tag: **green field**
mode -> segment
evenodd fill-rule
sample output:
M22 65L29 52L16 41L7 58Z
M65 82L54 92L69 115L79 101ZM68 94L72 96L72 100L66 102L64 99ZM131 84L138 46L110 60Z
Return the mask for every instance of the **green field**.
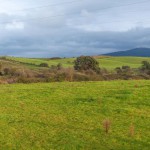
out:
M101 68L105 68L111 70L111 69L115 69L117 67L125 66L129 66L133 68L137 68L141 66L141 62L144 60L150 61L150 57L120 57L103 57L99 56L101 57L97 57L98 62L99 60L100 66ZM52 60L50 59L37 59L39 58L34 59L24 58L8 57L8 59L13 60L24 63L30 63L36 65L38 65L42 63L47 63L50 65L48 66L53 65L58 65L56 64L60 63L65 67L72 67L73 65L73 61L74 63L75 58L68 58Z
M78 149L93 150L149 150L150 146L150 134L149 130L150 120L150 81L146 81L127 81L95 82L79 82L71 83L67 82L59 83L43 83L24 85L26 84L0 85L0 149L5 150L49 150L54 149L63 150L80 150ZM105 134L103 123L106 119L110 120L111 124L109 133ZM134 129L131 137L131 123Z

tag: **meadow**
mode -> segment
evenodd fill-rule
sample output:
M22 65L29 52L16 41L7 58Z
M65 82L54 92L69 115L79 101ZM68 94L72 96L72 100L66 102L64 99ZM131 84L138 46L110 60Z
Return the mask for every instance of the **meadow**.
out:
M125 66L129 66L133 68L137 68L141 66L141 62L145 60L148 61L150 61L150 57L116 57L100 56L95 56L95 57L100 64L100 65L101 68L105 68L109 70L112 70L116 68L117 67ZM42 63L47 63L49 66L54 65L58 65L56 64L60 63L65 67L73 67L73 63L76 58L70 58L54 59L50 59L30 58L24 58L10 57L6 57L10 60L12 60L23 63L33 64L33 67L35 64L35 67L41 64Z
M44 149L67 150L80 150L78 149L93 150L149 150L150 146L150 134L149 130L150 118L150 80L128 81L118 81L86 82L76 82L48 83L24 84L0 85L0 149L5 150L40 150ZM105 123L108 120L110 129L107 134Z

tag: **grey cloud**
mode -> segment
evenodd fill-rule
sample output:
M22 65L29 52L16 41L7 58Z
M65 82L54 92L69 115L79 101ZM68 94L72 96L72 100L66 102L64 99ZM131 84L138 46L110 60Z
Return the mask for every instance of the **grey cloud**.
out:
M0 12L0 23L5 22L9 23L0 24L0 55L26 56L27 57L47 57L60 56L65 57L83 55L92 55L103 54L109 52L128 49L138 47L150 47L150 22L145 23L141 21L149 17L149 12L147 3L143 3L131 6L120 8L121 7L104 10L99 11L101 9L109 7L117 6L121 4L126 4L134 2L138 2L135 0L122 2L118 0L114 2L109 0L100 0L102 1L94 0L82 0L84 1L65 5L61 5L56 7L50 7L39 9L32 11L25 11L21 13L8 11ZM25 1L19 2L18 0L14 0L17 6L16 9L20 8L21 9L28 8L30 3L30 7L38 6L46 4L51 4L60 3L60 0L43 1L33 2ZM19 27L19 23L24 26ZM38 19L30 19L32 18L40 18ZM116 22L119 20L121 22ZM17 20L15 24L15 20ZM8 2L11 3L12 1ZM54 17L47 17L52 16Z

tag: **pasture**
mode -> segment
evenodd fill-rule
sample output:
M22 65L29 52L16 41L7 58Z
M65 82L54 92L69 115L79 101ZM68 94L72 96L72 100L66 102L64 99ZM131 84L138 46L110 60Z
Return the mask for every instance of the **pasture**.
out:
M150 81L141 80L139 81L128 81L80 82L68 83L70 82L54 83L21 84L5 85L0 85L0 149L5 150L30 150L59 149L70 150L83 149L90 150L94 149L99 150L143 150L148 150L150 146L150 134L149 130L150 118ZM107 134L105 131L105 124L106 120L109 121L110 128Z
M116 68L117 67L125 66L129 66L133 68L137 68L141 66L141 62L145 60L148 61L150 61L150 58L148 57L116 57L100 56L96 56L96 58L100 64L100 65L101 68L105 68L109 70L112 70ZM23 63L31 64L36 66L40 65L42 63L46 63L50 65L48 66L54 65L58 65L56 64L60 63L65 67L73 67L74 62L75 58L70 58L54 59L55 60L49 59L32 58L23 58L11 57L7 57L7 59L12 60Z

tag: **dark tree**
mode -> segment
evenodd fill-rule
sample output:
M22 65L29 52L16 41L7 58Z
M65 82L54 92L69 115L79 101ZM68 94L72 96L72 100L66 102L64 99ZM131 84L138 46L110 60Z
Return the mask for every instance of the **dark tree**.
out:
M48 67L50 66L46 63L42 63L38 66L43 67Z
M150 70L150 63L147 61L142 61L142 69L145 70Z
M95 58L88 56L81 56L77 58L74 63L74 69L79 71L86 70L92 70L98 73L99 71L100 73L99 63Z

